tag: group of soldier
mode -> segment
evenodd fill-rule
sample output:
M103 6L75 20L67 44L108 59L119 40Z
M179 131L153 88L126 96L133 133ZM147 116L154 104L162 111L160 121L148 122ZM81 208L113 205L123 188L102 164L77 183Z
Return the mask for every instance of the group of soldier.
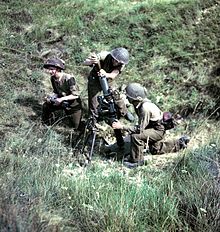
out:
M125 154L125 158L123 160L123 164L127 167L132 168L144 165L144 148L147 143L150 153L155 154L162 154L170 152L176 152L187 147L187 143L189 142L189 137L183 136L178 139L172 139L168 141L163 141L166 129L163 123L163 113L157 105L156 105L147 98L147 92L146 88L138 83L131 83L126 86L125 90L127 99L134 107L134 109L138 117L138 125L132 126L123 125L118 119L111 123L111 127L115 130L121 129L120 130L129 132L131 139L131 148L129 154ZM88 76L88 99L89 113L95 123L98 119L98 102L97 98L101 91L103 90L100 81L100 77L106 77L111 92L112 92L119 117L123 117L129 121L133 121L133 116L127 109L124 99L116 97L117 93L117 88L114 81L123 70L125 66L129 61L129 52L124 47L118 47L109 52L107 51L103 51L97 54L93 53L83 62L83 65L89 66L92 68ZM56 58L49 58L44 64L45 71L51 75L51 82L53 89L53 94L46 97L46 101L43 105L42 116L42 121L47 125L51 123L52 115L53 112L59 110L64 110L70 120L72 126L76 131L79 127L82 116L82 103L79 90L75 78L71 75L64 72L65 68L65 63L62 59ZM123 143L121 145L123 148Z

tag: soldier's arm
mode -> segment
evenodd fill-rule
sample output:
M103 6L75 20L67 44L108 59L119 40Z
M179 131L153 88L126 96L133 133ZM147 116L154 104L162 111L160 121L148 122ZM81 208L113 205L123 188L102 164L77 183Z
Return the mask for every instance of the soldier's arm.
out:
M70 100L74 100L80 97L75 95L69 94L71 95L69 95L59 98L61 102Z
M66 95L67 99L64 100L73 100L79 98L80 94L79 89L76 83L76 81L74 77L70 77L70 79L68 81L69 86L70 90L70 92L71 94L67 96Z
M71 93L58 99L59 103L60 102L71 100L74 100L80 97L80 95L78 87L76 84L75 78L73 76L69 76L68 82L67 80L69 87L69 92Z
M135 126L125 125L118 121L112 123L112 127L115 129L119 129L127 131L130 133L138 133L139 129L139 126Z
M150 109L149 111L148 106L147 108L145 102L142 106L140 115L139 120L140 133L142 133L148 125L150 120L151 114Z
M86 58L86 59L83 63L83 65L88 66L93 66L95 64L99 64L100 61L105 59L106 57L109 53L110 52L105 51L101 51L101 52L97 54L93 52L93 53L90 54L88 58Z
M122 128L130 133L142 133L145 129L149 123L151 114L151 113L147 106L146 108L145 102L140 109L141 113L140 111L139 121L138 125L134 126L125 126Z
M115 79L119 74L121 72L117 69L114 70L110 73L104 72L106 71L102 69L99 71L99 74L100 76L104 76L108 79L113 79L111 80Z
M107 77L107 79L112 79L112 80L114 79L121 73L125 66L123 63L122 65L121 65L117 67L111 72L107 73L104 69L102 69L99 71L99 75L102 76L102 75Z
M96 64L100 61L99 60L98 56L94 53L92 53L88 58L87 57L85 61L83 61L83 65L88 66L93 66L91 65Z

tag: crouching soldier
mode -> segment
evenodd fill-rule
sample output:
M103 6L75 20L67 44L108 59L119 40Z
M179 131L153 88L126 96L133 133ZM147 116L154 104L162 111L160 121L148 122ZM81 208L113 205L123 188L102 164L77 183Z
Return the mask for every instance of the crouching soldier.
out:
M59 110L64 110L69 119L71 126L75 129L77 129L79 125L81 119L82 111L81 99L80 99L78 86L76 84L75 78L71 75L63 72L65 65L64 61L58 58L50 58L45 62L43 67L47 70L45 71L50 74L51 78L51 82L53 89L53 94L48 96L45 103L43 105L42 120L44 124L50 125L52 120L52 112Z
M138 126L132 127L123 125L119 122L113 122L112 127L115 129L122 129L129 131L131 134L131 149L130 154L124 162L124 165L130 168L133 168L144 164L144 158L143 154L145 143L147 143L152 154L162 154L172 152L176 152L186 147L189 140L188 136L183 136L179 139L174 139L167 141L161 141L164 137L165 133L165 128L162 122L163 112L153 103L146 97L146 88L137 83L130 83L126 88L126 95L129 102L133 105L138 116L139 122Z
M111 51L103 51L97 54L92 54L82 63L87 66L91 66L92 68L88 77L88 101L89 109L91 116L93 116L94 120L98 119L98 114L97 110L98 102L97 97L102 89L99 79L99 77L105 76L107 78L108 84L111 89L113 93L115 103L121 116L125 117L127 120L132 121L134 120L133 116L127 109L123 99L122 99L118 93L115 82L115 80L117 77L123 70L125 66L129 61L129 54L126 48L120 47L121 48L116 48Z

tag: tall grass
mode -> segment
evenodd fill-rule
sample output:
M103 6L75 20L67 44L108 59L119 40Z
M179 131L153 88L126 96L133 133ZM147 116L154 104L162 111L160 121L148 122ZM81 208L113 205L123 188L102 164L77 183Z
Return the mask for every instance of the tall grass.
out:
M133 1L94 0L64 1L59 0L30 2L26 1L8 1L0 5L0 26L1 30L0 41L1 110L0 127L1 148L0 161L0 231L146 231L218 231L220 219L219 210L219 124L215 121L210 121L211 116L215 119L219 113L219 76L212 77L210 73L218 62L219 21L219 1L183 1L175 0ZM42 71L42 63L50 55L58 55L65 59L67 64L67 72L73 72L80 86L83 98L86 98L86 77L90 70L80 65L90 52L105 49L109 50L118 46L126 46L131 54L130 62L118 80L119 85L134 81L140 82L148 88L150 98L164 110L171 110L186 117L185 123L170 134L183 133L190 133L192 137L191 145L187 151L180 152L178 157L168 166L154 166L154 162L135 170L128 170L119 162L103 161L100 156L95 156L90 167L86 168L79 167L77 160L71 153L71 130L62 125L62 121L51 127L43 127L40 122L42 100L47 90L46 76Z
M74 159L69 157L68 152L60 140L60 136L56 135L53 131L49 131L40 138L35 137L36 132L34 128L24 135L20 132L21 137L19 141L17 136L16 143L12 137L5 146L6 148L1 155L1 192L5 194L5 198L12 202L14 208L14 212L18 213L17 222L21 231L25 231L26 226L31 231L32 224L28 224L30 220L36 220L36 215L42 219L36 223L40 226L57 226L65 231L69 228L90 231L174 231L178 230L189 231L217 231L220 221L218 197L220 193L216 179L219 175L218 168L219 136L210 139L210 145L202 147L191 152L184 151L176 160L174 164L163 170L155 170L149 166L129 171L117 162L112 164L94 159L90 167L86 168L77 167ZM27 207L23 218L21 219L20 208Z

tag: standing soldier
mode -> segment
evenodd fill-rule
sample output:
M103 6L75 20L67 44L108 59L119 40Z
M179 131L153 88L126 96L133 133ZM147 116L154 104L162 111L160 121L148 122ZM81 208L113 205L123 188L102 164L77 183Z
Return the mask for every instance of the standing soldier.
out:
M88 100L89 110L95 121L98 117L97 107L98 103L97 97L102 89L99 80L99 76L106 76L109 86L112 90L114 96L118 95L116 89L114 81L117 76L121 73L125 66L129 61L129 54L126 48L119 47L114 49L110 52L106 51L103 51L97 54L94 53L83 62L84 65L93 67L88 77ZM120 115L131 121L133 120L133 116L128 112L125 104L122 98L115 98L115 102L119 111Z
M138 115L139 121L138 126L132 127L123 125L119 122L113 122L112 127L115 129L123 129L129 131L131 134L131 149L130 154L127 158L124 163L126 167L133 168L144 164L144 159L143 152L145 143L147 143L152 154L162 154L172 152L176 152L187 147L187 143L189 142L189 138L187 136L183 136L179 139L174 139L167 141L160 141L164 138L165 132L165 128L162 122L163 114L161 110L153 103L146 97L147 89L137 83L130 83L126 88L126 95L130 103L134 106L136 114Z
M46 101L43 105L42 120L45 124L50 125L52 117L52 112L59 110L64 110L69 119L71 126L75 129L77 129L79 125L81 119L82 111L81 99L80 99L78 86L76 84L75 78L71 75L63 72L65 65L64 61L58 58L49 58L45 63L43 67L46 69L47 73L49 73L51 77L51 82L53 89L53 94L47 97Z

